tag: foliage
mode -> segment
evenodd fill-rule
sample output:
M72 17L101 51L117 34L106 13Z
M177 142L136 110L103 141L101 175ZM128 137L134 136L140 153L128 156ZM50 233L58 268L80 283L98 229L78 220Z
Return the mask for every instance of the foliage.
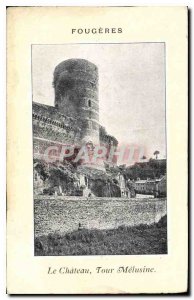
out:
M147 158L147 157L143 155L141 159L144 160L148 159Z
M156 223L149 225L142 225L131 227L121 226L116 229L104 230L99 230L95 229L91 230L83 229L61 235L57 233L47 235L35 239L35 255L45 256L54 255L123 255L150 254L162 254L167 253L167 219L165 215L158 223Z
M121 196L120 189L117 183L113 181L115 180L113 179L108 179L104 180L103 178L97 178L99 179L91 180L90 187L91 191L93 192L95 196L100 197L119 197Z
M140 179L145 179L149 178L152 179L159 178L164 175L166 174L166 160L159 160L151 159L147 162L136 163L136 164L132 166L126 167L124 171L123 171L127 179L136 180L139 178Z
M161 153L157 150L153 153L155 155L156 159L158 159L158 155Z
M49 174L50 172L49 181L51 186L57 186L61 185L63 188L63 190L70 191L74 190L75 188L75 184L78 180L78 178L76 174L76 170L69 161L59 165L51 165L50 167Z
M35 163L35 168L44 180L48 179L47 180L47 183L48 187L43 192L46 194L51 194L55 193L53 188L57 186L61 186L65 191L70 192L76 190L75 185L76 187L76 182L78 181L78 177L76 173L76 167L68 161L65 161L62 163L57 162L53 163L46 164L46 163L40 160L37 160L33 163Z
M42 179L43 180L45 181L49 176L49 175L46 164L42 163L38 161L35 161L34 169L39 173Z

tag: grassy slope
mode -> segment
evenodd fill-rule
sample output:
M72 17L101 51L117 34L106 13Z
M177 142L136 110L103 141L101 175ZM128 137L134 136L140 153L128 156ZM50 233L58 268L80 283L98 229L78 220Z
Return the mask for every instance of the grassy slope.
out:
M163 254L167 253L167 219L165 215L158 223L150 225L141 225L133 227L129 227L121 226L117 229L105 230L90 230L84 229L65 234L66 235L50 234L47 236L42 236L35 239L35 255L111 255L125 255L148 254Z

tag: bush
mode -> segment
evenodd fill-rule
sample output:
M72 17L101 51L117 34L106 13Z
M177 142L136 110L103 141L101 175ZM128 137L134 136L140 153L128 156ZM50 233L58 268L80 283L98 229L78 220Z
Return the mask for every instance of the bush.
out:
M163 254L167 253L167 219L165 215L158 223L149 225L139 224L141 225L133 227L125 226L121 226L116 229L104 230L99 230L95 229L93 230L83 229L61 235L55 233L40 237L35 239L35 255L41 255L39 256L48 255L111 255L158 254Z
M156 225L156 226L160 228L161 227L167 227L167 216L166 215L162 217Z

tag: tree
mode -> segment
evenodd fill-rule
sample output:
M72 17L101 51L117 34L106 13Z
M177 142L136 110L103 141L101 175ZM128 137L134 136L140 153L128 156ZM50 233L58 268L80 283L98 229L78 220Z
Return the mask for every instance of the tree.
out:
M144 162L147 158L147 157L143 155L141 158Z
M158 158L158 156L160 152L157 150L154 152L154 154L156 158L157 160Z
M38 172L41 177L41 178L44 182L49 176L48 170L45 164L41 162L36 161L34 164L34 169Z

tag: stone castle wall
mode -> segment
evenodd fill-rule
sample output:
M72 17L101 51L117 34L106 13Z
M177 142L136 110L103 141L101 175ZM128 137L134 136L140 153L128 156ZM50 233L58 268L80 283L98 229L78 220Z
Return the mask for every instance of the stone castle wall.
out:
M166 215L167 210L166 205L166 199L151 199L131 200L108 198L101 198L86 200L82 198L70 197L68 199L60 198L55 199L51 197L48 200L48 196L44 197L35 198L34 204L35 220L35 236L39 236L55 232L62 233L71 232L78 229L79 223L80 223L82 227L90 229L94 228L101 229L105 229L116 228L123 225L128 226L133 226L141 224L150 224L158 221L162 216Z
M55 107L40 104L33 102L33 146L34 158L42 158L46 150L51 146L57 146L59 154L60 153L63 145L76 145L80 143L81 135L81 130L78 125L73 119L63 115L59 113Z
M44 153L49 146L55 146L59 147L59 153L63 144L68 145L79 146L87 142L93 142L94 145L100 143L109 148L112 143L117 145L117 142L115 138L108 135L103 128L103 135L101 134L103 127L99 125L99 114L98 91L98 68L92 63L82 59L70 59L61 63L55 68L53 84L55 91L55 106L51 106L33 102L32 111L33 109L33 126L34 148L34 157L38 157Z

